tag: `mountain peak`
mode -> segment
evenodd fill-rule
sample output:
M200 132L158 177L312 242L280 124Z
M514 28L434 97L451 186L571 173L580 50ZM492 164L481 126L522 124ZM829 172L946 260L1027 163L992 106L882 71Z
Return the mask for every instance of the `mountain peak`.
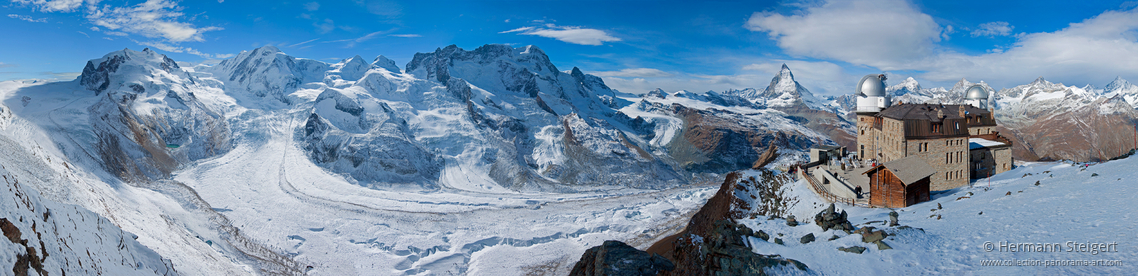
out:
M372 66L377 67L384 68L393 73L399 73L400 69L394 61L382 55L380 55L375 58L371 64Z
M781 80L787 80L794 83L794 79L793 74L789 67L784 63L781 68L779 73L780 74L776 77Z
M1044 84L1049 83L1044 79L1045 78L1041 76L1039 77L1030 84Z
M1107 84L1106 89L1109 90L1114 90L1111 88L1118 88L1125 87L1131 85L1128 81L1122 78L1120 77L1122 76L1117 76L1114 80Z
M254 52L259 52L263 54L272 53L277 53L281 52L277 47L270 45L266 45L255 49Z
M184 71L182 71L175 61L146 47L143 51L136 51L125 48L122 50L111 52L98 59L89 60L79 77L80 83L97 94L109 89L113 78L120 82L134 81L137 76L152 74L152 71L162 71L188 78Z

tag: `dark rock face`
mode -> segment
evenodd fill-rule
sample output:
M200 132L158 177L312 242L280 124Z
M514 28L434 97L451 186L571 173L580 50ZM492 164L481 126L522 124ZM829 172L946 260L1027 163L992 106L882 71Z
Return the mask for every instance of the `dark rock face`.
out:
M698 235L688 234L677 239L674 244L675 247L673 257L677 264L677 269L660 273L660 275L765 275L764 268L780 266L789 266L802 270L807 270L806 265L794 260L786 259L773 255L762 255L753 253L742 238L746 227L727 220L719 220L714 223L714 228L705 235Z
M602 245L588 249L574 267L570 274L574 276L613 275L627 276L656 275L661 271L668 271L675 268L673 263L658 254L651 254L636 249L622 242L616 241L607 241Z
M730 173L719 190L693 217L685 230L681 233L658 242L647 250L652 253L658 253L674 262L677 266L674 270L662 272L658 275L765 275L764 269L781 266L791 267L807 271L807 266L800 262L775 255L761 255L753 252L744 238L757 234L760 239L766 240L770 238L766 233L753 231L745 226L735 223L734 220L743 218L746 214L739 210L750 210L749 206L735 195L740 173Z

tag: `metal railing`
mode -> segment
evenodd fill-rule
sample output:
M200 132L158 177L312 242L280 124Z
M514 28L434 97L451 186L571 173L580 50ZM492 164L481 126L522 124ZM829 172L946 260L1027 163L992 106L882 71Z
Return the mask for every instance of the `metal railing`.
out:
M828 201L833 202L840 203L844 203L848 205L853 206L857 205L855 199L846 198L837 196L833 194L819 184L810 176L806 174L807 168L802 166L797 172L800 177L805 179L809 182L811 187L815 192Z

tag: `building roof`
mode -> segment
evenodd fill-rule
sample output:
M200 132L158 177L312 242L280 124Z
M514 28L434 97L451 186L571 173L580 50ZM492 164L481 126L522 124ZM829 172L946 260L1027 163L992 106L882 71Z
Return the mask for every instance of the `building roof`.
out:
M989 148L993 147L1006 146L1007 144L1000 142L979 138L969 138L969 146L970 150L982 148Z
M964 106L966 115L977 115L975 114L986 115L991 113L987 110L981 109L970 105L951 105L929 104L902 104L898 105L894 105L881 111L878 116L901 120L922 120L938 122L944 119L965 119L959 115L959 107ZM939 116L945 116L941 119Z
M931 166L918 157L914 156L909 156L900 159L884 163L867 171L862 174L867 174L879 168L883 167L889 170L903 182L906 186L936 173L936 170Z
M839 146L825 145L817 145L811 148L813 149L817 149L825 151L829 151L839 149Z

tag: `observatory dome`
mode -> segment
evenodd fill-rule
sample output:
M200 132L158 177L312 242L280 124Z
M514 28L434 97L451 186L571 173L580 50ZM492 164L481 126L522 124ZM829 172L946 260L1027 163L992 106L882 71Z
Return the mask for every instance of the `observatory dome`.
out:
M885 87L882 75L875 74L871 74L863 77L859 82L856 88L855 95L864 95L867 97L884 97L886 93L885 92Z
M966 99L973 100L984 100L988 99L988 93L982 86L978 85L974 85L967 89L966 94Z

